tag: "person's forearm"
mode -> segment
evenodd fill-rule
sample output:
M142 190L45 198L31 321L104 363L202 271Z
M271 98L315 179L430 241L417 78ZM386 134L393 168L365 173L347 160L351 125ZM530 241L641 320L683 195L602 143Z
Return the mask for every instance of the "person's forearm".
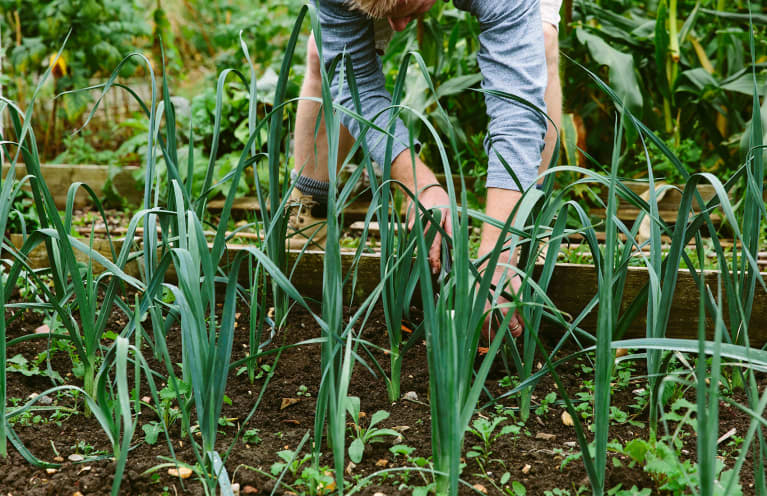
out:
M517 191L490 187L487 191L486 214L491 217L503 223L512 215L514 209L522 194ZM501 229L488 223L484 223L482 231L479 252L478 254L480 258L489 253L494 249L501 233ZM516 263L516 257L512 256L510 260L508 257L501 257L500 261L506 263Z
M391 174L392 179L399 181L412 192L417 195L427 187L439 183L435 175L430 168L415 154L415 164L411 158L411 150L407 149L402 152L392 161Z

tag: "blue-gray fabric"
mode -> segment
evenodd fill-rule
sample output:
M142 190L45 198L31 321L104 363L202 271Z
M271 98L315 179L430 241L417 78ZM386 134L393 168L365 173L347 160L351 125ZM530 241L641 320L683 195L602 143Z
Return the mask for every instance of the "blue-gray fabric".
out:
M545 110L544 95L547 77L539 0L454 0L455 6L476 16L480 24L478 63L483 77L483 89L500 91L518 96ZM322 52L325 63L329 64L342 52L351 58L360 97L362 116L386 130L390 117L391 95L387 92L380 57L376 54L373 21L364 14L349 7L346 0L313 0L317 6L321 25ZM486 186L512 190L520 189L504 165L505 161L517 177L523 189L529 188L536 180L547 122L538 112L505 98L486 94L485 99L489 122L485 145L489 159ZM383 133L369 129L366 139L372 158L379 163L384 163L387 140ZM399 120L396 125L392 159L409 147L408 129ZM347 84L339 85L340 77L336 76L333 83L333 92L341 106L356 110ZM341 113L342 122L356 138L360 136L362 128L358 120Z

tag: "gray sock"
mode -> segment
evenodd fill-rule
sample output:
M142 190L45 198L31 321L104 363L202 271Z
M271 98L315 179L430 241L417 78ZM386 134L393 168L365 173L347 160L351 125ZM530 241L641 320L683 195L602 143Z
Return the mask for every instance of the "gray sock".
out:
M328 200L330 183L315 180L301 175L300 177L295 171L291 171L291 180L295 182L295 187L304 194L309 195L316 201L320 203L326 204Z

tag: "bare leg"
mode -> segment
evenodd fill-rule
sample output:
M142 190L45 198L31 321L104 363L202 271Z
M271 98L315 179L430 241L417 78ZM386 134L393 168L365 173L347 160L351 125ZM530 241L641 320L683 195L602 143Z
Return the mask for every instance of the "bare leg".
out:
M297 109L295 136L295 171L305 177L323 182L328 182L328 157L327 132L323 119L316 133L318 115L322 105L314 101L301 99ZM414 165L411 159L410 150L405 150L392 161L391 177L402 182L407 188L417 193L421 202L426 209L438 207L442 210L442 224L448 234L452 234L449 216L447 214L448 196L442 187L426 187L438 183L435 175L416 155ZM307 68L300 94L301 98L321 98L321 84L320 61L314 37L310 36L307 46ZM340 167L354 144L354 139L342 124L337 167ZM439 251L441 237L437 236L430 251L429 258L433 271L437 272L440 266Z
M559 56L558 31L556 27L544 21L543 26L548 82L544 97L546 103L548 116L556 123L556 128L549 122L546 135L544 140L545 144L542 154L542 160L539 170L539 174L544 173L547 169L555 148L557 139L557 128L561 127L562 107L562 92L559 74Z
M317 118L322 105L318 102L300 99L298 105L296 117L295 142L295 171L304 176L319 181L325 182L329 181L328 170L328 155L327 132L323 119L316 134ZM307 59L306 72L300 94L301 98L321 98L321 77L319 56L313 35L310 35L307 45ZM340 167L353 145L354 141L346 127L342 125L339 140L338 166Z

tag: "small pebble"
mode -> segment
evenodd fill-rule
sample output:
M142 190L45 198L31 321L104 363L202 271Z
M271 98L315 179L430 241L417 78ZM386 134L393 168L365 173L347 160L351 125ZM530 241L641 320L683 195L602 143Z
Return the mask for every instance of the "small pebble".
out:
M257 494L259 491L255 487L248 485L247 485L242 488L241 494Z
M531 471L532 467L530 464L526 464L522 469L523 474L527 475Z
M417 393L413 391L408 391L410 392L405 393L403 399L410 401L418 401L418 397Z
M538 432L536 435L536 439L550 441L555 439L557 435L542 432Z
M561 416L562 423L566 426L574 426L574 422L572 416L566 411L564 411Z
M182 479L188 479L193 473L192 469L185 467L179 467L178 469L172 468L168 470L168 474L174 477L179 477Z
M34 333L37 334L50 334L50 330L49 326L45 325L42 325L35 329Z
M577 443L573 441L569 441L564 443L565 446L571 448L575 448L577 445Z
M58 472L58 470L54 468L48 468L47 467L46 472L48 475L52 475Z
M488 491L486 487L480 484L476 484L471 487L475 490L483 494L488 494Z
M68 456L68 460L72 462L80 462L84 460L84 458L82 455L78 454L75 453Z

